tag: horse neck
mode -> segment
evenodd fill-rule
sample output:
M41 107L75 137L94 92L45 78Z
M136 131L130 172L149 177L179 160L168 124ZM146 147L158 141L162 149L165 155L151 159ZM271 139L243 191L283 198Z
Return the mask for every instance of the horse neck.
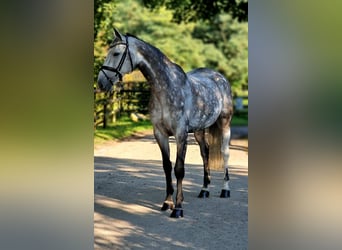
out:
M172 62L158 49L151 45L140 40L135 38L134 41L134 46L136 50L138 60L137 63L137 67L151 84L154 89L158 90L162 90L166 91L175 86L173 85L185 84L186 75L180 66Z

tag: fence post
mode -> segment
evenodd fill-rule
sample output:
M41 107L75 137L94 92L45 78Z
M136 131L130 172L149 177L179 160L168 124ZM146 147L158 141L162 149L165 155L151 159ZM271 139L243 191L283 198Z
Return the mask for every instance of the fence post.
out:
M117 89L109 95L105 93L100 92L95 89L94 92L95 105L94 106L94 123L95 123L94 127L101 126L104 128L108 127L108 123L116 123L117 118L121 117L123 113L136 112L145 112L148 106L149 94L149 85L145 83L135 82L126 82L121 88Z

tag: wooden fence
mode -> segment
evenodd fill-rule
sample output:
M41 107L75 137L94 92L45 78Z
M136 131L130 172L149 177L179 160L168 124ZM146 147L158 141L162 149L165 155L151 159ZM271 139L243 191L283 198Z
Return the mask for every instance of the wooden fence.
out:
M128 115L133 112L148 114L148 107L150 92L150 85L146 82L123 82L120 86L116 86L114 93L104 93L98 92L94 89L94 126L95 128L99 127L106 128L108 123L114 123L118 117L124 115Z
M94 126L95 128L99 127L106 128L109 123L114 123L116 119L123 115L129 115L133 112L145 114L149 113L148 112L148 106L150 95L150 84L147 82L125 82L120 86L116 86L115 90L112 94L98 92L94 89ZM248 115L248 96L234 96L234 115L239 116Z

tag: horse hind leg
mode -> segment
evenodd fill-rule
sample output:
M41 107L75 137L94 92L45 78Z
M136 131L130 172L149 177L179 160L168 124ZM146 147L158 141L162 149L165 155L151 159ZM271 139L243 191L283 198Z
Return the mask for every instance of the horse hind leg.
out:
M205 139L205 130L195 131L194 134L195 138L199 145L200 149L201 156L203 161L204 172L203 181L203 185L201 190L198 196L198 198L205 198L209 197L209 190L208 186L210 183L210 171L208 163L209 153L209 148L207 143Z
M229 177L228 169L229 151L229 145L231 133L230 130L230 120L223 118L221 122L222 128L222 137L221 152L223 157L224 177L223 186L222 188L220 197L223 198L229 198L230 196Z

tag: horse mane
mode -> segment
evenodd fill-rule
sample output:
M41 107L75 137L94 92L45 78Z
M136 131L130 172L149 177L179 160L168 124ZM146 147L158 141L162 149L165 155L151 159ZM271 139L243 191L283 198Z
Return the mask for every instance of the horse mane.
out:
M184 73L185 76L186 74L182 68L176 63L175 63L168 58L160 49L149 43L130 33L126 33L125 35L131 37L132 37L150 46L150 48L156 51L160 56L164 58L176 67L178 67L180 71Z
M159 53L164 57L165 57L169 60L167 56L158 48L151 44L141 39L135 35L134 35L130 33L126 33L125 35L131 37L132 37L150 46L150 48L154 49L155 50Z
M144 40L142 40L136 36L130 33L126 33L126 36L129 36L137 39L142 41Z
M135 35L134 35L130 33L126 33L125 35L131 37L132 37L146 44L147 44L152 47L159 51L163 54L160 50L161 49L159 49L153 45L148 42L145 41L141 39Z

